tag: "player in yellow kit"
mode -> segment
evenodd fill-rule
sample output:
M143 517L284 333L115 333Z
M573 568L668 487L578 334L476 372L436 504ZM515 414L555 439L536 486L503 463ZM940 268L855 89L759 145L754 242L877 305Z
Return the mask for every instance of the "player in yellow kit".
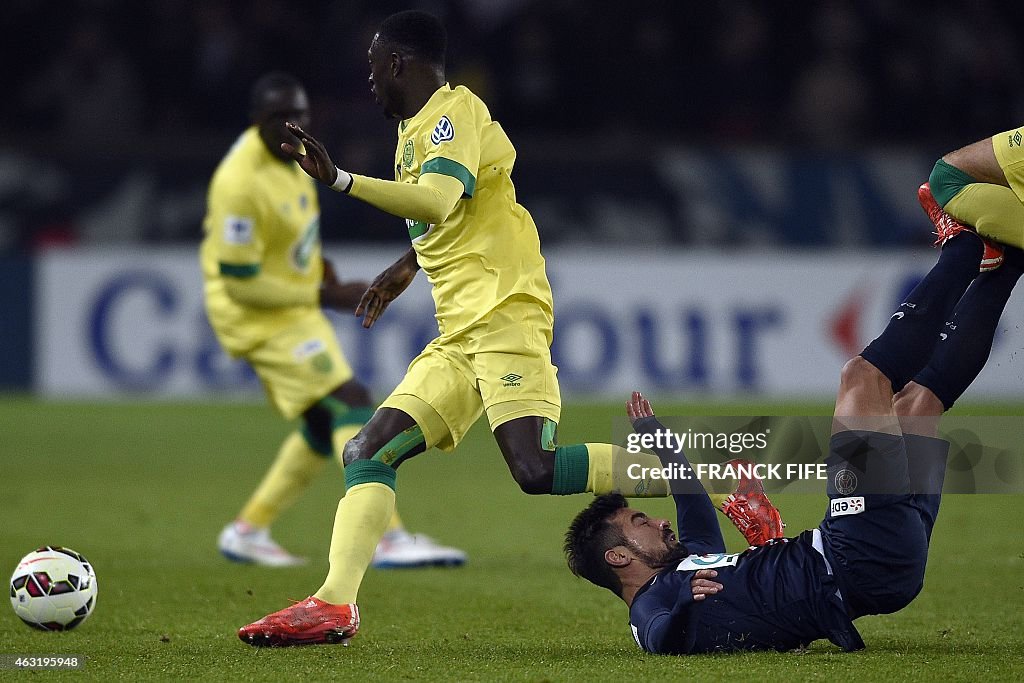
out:
M319 208L315 183L280 149L281 142L298 142L285 128L285 120L307 121L309 100L297 79L276 71L256 81L251 93L251 126L240 136L217 169L211 181L200 256L208 318L225 351L249 362L260 378L271 403L288 421L302 416L301 427L286 438L275 461L235 521L225 527L218 540L219 549L229 559L271 566L291 566L305 561L283 550L270 536L269 526L298 497L334 452L338 454L373 412L369 393L354 377L321 306L352 311L366 288L365 282L340 283L328 261L322 259L319 232ZM374 566L394 567L462 564L466 558L460 550L438 545L425 536L406 533L396 513L374 554Z
M1002 244L1024 249L1024 126L994 135L947 154L937 161L926 184L921 187L918 198L936 225L940 243L950 237L941 216L942 209L961 224L972 227L986 239L981 267L982 271L996 269L1003 261Z
M627 474L630 463L661 467L656 456L627 453L623 448L597 443L557 446L554 437L561 406L555 369L550 358L554 306L535 225L528 211L517 203L511 176L516 152L499 124L492 120L485 104L465 87L450 88L445 77L446 33L437 18L423 12L406 11L387 17L370 43L370 87L386 115L399 120L394 182L351 174L336 167L322 145L296 125L289 126L305 147L304 155L293 142L282 145L308 174L326 184L405 220L413 248L375 279L355 311L369 328L422 268L432 286L439 334L410 365L406 377L344 449L348 489L338 506L330 552L330 569L323 586L311 597L238 630L240 638L254 645L289 645L346 641L358 631L357 591L373 551L393 509L397 465L430 447L452 450L482 413L486 414L497 443L517 483L527 493L621 492L627 495L668 495L664 479L631 479Z

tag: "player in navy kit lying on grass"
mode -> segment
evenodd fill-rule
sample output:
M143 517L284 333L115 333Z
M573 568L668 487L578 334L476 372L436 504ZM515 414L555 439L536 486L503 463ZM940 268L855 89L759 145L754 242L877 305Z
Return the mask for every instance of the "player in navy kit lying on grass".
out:
M939 418L968 387L988 359L998 319L1016 282L1024 271L1024 252L1008 247L1000 268L977 275L984 245L976 234L961 226L945 242L938 262L890 320L883 334L843 368L827 461L829 509L818 528L736 554L727 554L712 504L698 479L674 481L678 539L667 521L630 508L620 495L600 496L574 520L566 536L565 549L571 571L615 593L628 605L634 640L650 653L677 654L750 650L791 650L825 637L848 652L865 646L852 621L864 615L893 613L907 606L922 589L930 535L938 513L948 443L935 437ZM635 392L626 406L635 431L647 434L663 429L645 398ZM680 455L658 452L663 461L680 463Z

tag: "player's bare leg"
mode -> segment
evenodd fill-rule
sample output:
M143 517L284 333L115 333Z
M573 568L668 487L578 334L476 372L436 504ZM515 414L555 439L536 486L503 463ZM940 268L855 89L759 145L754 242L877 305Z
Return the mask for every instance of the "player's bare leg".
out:
M635 462L641 465L638 471L650 471L661 466L660 460L655 456L644 453L631 454L621 447L604 443L589 443L561 446L554 442L554 422L538 416L528 416L514 419L499 425L494 430L494 436L513 477L525 493L562 495L586 492L598 494L616 492L635 497L661 497L669 494L666 480L645 476L636 479L629 476L629 466Z
M344 464L347 466L359 460L367 460L373 458L378 451L400 434L417 427L415 420L403 411L392 408L384 407L378 409L371 418L348 443L344 450ZM406 458L426 451L425 443L420 443L410 447L403 458L393 465L397 468Z
M942 160L970 175L979 182L1001 185L1005 187L1010 187L1006 177L996 158L991 137L981 140L949 153L943 156Z
M912 381L893 397L893 407L900 421L901 429L904 434L914 434L933 438L937 433L939 420L945 409L940 399L930 389Z
M530 494L551 494L553 485L555 456L555 451L542 449L544 418L532 416L515 419L498 426L494 431L494 437L514 479L523 492Z
M895 434L901 433L892 400L893 396L892 383L879 369L861 356L857 356L846 363L842 370L840 384L836 399L832 430L833 434L843 431L861 430Z

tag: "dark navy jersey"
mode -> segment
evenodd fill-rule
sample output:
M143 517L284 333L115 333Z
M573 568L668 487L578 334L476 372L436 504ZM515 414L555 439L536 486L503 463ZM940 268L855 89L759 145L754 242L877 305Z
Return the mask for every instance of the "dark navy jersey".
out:
M630 609L630 623L636 643L648 653L679 654L742 650L789 650L825 637L845 650L861 649L864 644L849 618L823 555L816 548L816 531L735 554L726 554L713 504L698 480L674 484L678 540L692 555L655 575L635 596ZM698 602L693 600L690 583L697 570L716 569L723 590ZM637 433L664 428L652 417L635 423ZM672 460L688 465L680 454L672 454Z
M636 595L630 609L630 625L638 645L647 652L663 654L684 654L741 650L790 650L824 637L846 650L860 649L863 644L846 612L822 556L813 546L813 532L807 531L797 537L734 554L693 555L654 576ZM699 602L694 601L690 584L695 572L707 568L715 569L723 589Z

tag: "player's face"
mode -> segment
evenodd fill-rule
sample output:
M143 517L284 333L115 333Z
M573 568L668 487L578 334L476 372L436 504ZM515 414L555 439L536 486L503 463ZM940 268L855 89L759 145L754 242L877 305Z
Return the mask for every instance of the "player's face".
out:
M391 69L391 61L390 56L383 48L375 35L368 52L368 59L370 70L368 81L371 91L376 103L381 106L386 117L391 118L399 118L395 97L395 84Z
M281 143L287 142L298 147L300 141L289 132L285 125L286 122L293 122L304 128L308 127L310 122L308 97L302 88L285 88L267 92L257 119L261 138L271 153L284 160L290 159L280 148Z
M652 518L640 511L629 508L624 508L616 513L618 522L631 552L640 560L652 568L664 567L686 556L686 551L679 543L669 521L661 518Z

